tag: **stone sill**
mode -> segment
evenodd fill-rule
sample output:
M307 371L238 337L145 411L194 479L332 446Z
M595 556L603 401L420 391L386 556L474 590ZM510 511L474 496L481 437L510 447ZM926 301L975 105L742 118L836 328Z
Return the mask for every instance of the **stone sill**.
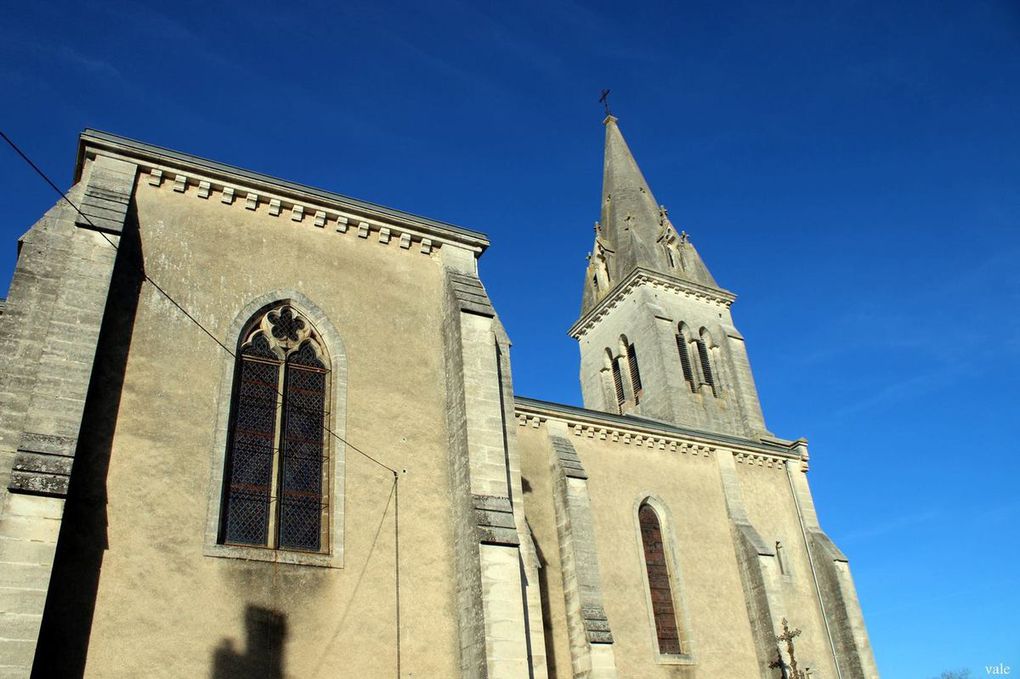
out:
M342 568L343 564L336 555L330 554L311 553L263 548L218 544L204 546L203 554L209 557L238 559L252 561L258 561L326 568Z
M657 658L657 663L665 665L695 665L696 663L693 654L688 653L686 654L680 654L676 655L672 654L659 654Z

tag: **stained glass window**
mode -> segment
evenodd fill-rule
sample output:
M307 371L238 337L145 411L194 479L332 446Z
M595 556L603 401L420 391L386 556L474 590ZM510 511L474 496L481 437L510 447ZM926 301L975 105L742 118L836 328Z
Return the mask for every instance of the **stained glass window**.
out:
M326 378L325 368L316 357L309 343L305 343L301 349L290 356L286 365L281 461L279 545L284 548L320 551L322 503L323 425Z
M329 371L313 329L286 304L253 320L238 355L225 481L222 538L223 543L317 552L327 551L322 539L325 502L323 479L328 463L325 430Z
M669 566L664 548L662 532L659 519L655 510L649 504L642 504L639 510L639 521L646 569L659 652L663 654L682 654L680 635L674 605Z

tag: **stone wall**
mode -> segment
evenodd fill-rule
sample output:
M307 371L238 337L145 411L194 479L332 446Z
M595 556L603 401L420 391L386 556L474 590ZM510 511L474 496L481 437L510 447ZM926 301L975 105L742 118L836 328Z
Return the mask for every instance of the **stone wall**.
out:
M619 413L605 368L606 348L618 354L620 336L624 335L636 348L643 390L635 406L628 379L624 380L627 397L624 412L694 428L755 438L766 432L743 339L733 327L727 297L717 299L687 291L660 278L636 276L634 284L622 284L574 327L573 332L579 341L581 356L580 378L586 407L611 413ZM676 337L679 323L685 323L695 335L704 327L710 334L713 375L717 384L716 389L700 384L693 390L684 378Z

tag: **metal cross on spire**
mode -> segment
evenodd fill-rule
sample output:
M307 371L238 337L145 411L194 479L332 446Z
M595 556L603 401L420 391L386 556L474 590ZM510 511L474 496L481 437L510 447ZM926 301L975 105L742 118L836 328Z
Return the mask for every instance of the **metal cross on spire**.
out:
M612 115L611 114L608 102L608 97L610 93L610 89L603 89L600 97L598 101L604 105L606 116Z

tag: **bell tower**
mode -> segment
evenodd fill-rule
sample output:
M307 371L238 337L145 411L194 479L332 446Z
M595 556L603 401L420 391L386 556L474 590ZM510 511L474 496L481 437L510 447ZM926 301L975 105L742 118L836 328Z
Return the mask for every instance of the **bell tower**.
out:
M752 438L767 434L743 338L734 326L729 309L736 296L718 285L685 232L676 230L665 207L657 203L620 130L615 116L605 117L605 153L601 211L585 279L580 317L569 332L579 342L581 354L581 383L585 407L605 412L643 417L681 426Z

